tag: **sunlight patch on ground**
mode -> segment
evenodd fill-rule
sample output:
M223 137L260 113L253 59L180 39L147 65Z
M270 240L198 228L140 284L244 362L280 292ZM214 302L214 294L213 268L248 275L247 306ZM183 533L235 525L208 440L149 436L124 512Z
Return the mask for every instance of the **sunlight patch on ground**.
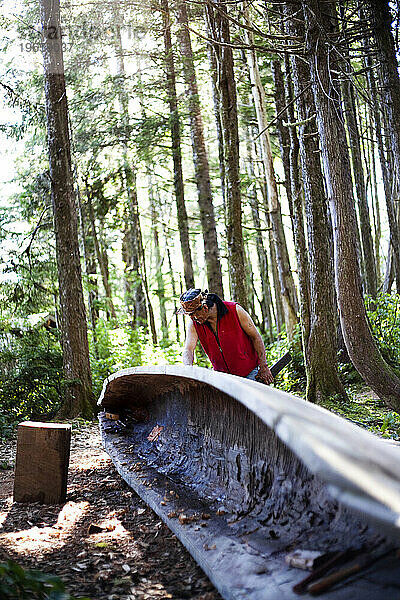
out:
M7 504L7 510L3 512L0 512L0 528L1 528L5 521L8 515L8 513L11 508L13 501L13 499L11 495L10 497L9 497L5 499L5 503Z
M76 525L85 515L90 507L89 502L68 502L59 513L57 521L54 526L47 526L41 527L33 526L28 529L0 534L0 544L11 547L14 552L21 554L44 553L48 551L54 551L55 544L59 547L66 543Z

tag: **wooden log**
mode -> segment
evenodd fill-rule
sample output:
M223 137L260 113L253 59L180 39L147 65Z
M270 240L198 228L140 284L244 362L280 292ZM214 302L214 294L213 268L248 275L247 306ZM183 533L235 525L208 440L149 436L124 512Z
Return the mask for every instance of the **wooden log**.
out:
M14 486L14 501L27 503L36 502L47 504L56 504L63 503L66 498L68 467L69 463L71 432L71 425L67 424L32 422L27 421L18 425L17 451Z

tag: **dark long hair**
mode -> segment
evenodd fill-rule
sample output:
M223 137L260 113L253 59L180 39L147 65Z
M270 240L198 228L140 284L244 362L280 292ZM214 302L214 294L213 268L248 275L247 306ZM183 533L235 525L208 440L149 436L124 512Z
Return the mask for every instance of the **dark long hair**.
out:
M217 294L213 293L208 293L206 297L206 304L210 309L215 304L217 308L217 319L219 320L223 316L229 312L227 307L225 305L222 300Z

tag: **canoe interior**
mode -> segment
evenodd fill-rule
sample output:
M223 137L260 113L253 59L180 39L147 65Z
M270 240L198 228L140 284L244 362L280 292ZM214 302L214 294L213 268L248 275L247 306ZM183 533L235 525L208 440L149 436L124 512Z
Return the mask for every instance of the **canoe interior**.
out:
M385 541L382 533L333 498L325 482L307 468L301 458L279 439L274 430L249 409L226 393L204 382L166 374L137 373L116 378L107 385L101 406L107 411L118 412L123 425L107 419L102 412L100 419L104 443L122 475L137 491L144 490L144 497L151 496L150 504L176 532L217 586L225 598L259 600L296 597L290 589L307 573L286 567L285 554L296 549L336 552L351 548L372 548ZM388 589L399 596L400 586L385 560L371 570L383 569L378 584L375 575L366 578L365 573L351 582L325 594L325 598L348 598L350 593L362 594L364 598L387 598ZM239 578L233 587L226 582L226 572L234 564Z

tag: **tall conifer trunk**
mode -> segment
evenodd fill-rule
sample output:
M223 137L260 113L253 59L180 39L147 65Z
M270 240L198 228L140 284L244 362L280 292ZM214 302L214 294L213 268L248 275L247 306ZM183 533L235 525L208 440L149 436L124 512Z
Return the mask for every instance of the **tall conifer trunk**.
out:
M293 339L294 330L298 320L297 316L298 302L284 233L281 210L273 162L272 151L267 126L268 124L265 93L259 72L256 52L254 48L254 35L252 31L245 29L245 35L247 43L252 48L248 53L252 90L260 136L264 166L268 188L269 210L275 250L284 315L287 334L289 340ZM244 4L244 17L247 25L250 29L252 25L247 6Z
M128 273L132 266L133 261L137 267L136 272L137 281L133 285L131 280L128 285L134 289L135 319L135 324L147 328L149 319L153 343L158 343L153 310L149 293L144 250L143 246L136 185L136 171L129 158L128 142L129 138L129 98L125 86L125 79L126 75L120 26L120 12L117 3L114 7L115 48L116 52L118 74L120 78L118 90L118 95L122 128L124 133L122 142L123 150L123 161L124 183L126 188L128 203L127 213L128 217L128 228L126 239L131 241L131 248L127 249L126 256L134 259L127 264Z
M396 170L396 176L400 180L400 79L398 69L399 67L396 56L396 51L391 27L392 19L388 0L368 0L370 11L372 29L377 52L377 56L379 63L379 67L382 83L381 89L386 111L391 144L393 149L394 162Z
M211 45L207 45L207 51L209 62L210 75L213 103L213 109L215 121L218 149L220 185L224 212L224 216L226 213L226 175L224 151L221 117L221 107L220 96L218 88L218 83L217 66L216 53L214 49ZM206 15L206 26L209 38L213 38L213 33Z
M340 86L336 78L338 70L335 60L335 53L330 47L329 39L331 6L328 1L302 0L307 33L306 40L306 48L311 75L322 154L326 186L331 208L334 236L335 260L335 278L342 328L346 346L353 364L371 388L394 410L400 412L400 380L381 356L369 327L362 294L359 265L354 240L356 221L351 176L350 163L340 102Z
M77 196L79 212L79 220L81 228L81 234L83 254L84 269L86 277L87 295L87 300L89 312L91 331L92 329L94 355L98 358L97 336L96 327L99 317L99 311L97 306L98 300L97 269L94 245L91 233L91 227L87 213L87 205L83 204L80 192L79 185L77 185ZM75 177L77 177L75 170Z
M262 323L260 328L263 334L266 334L269 342L273 342L272 333L272 316L271 314L272 300L269 280L268 265L268 259L263 240L261 220L259 212L259 203L257 195L256 176L254 165L252 142L253 135L251 128L246 128L247 166L248 175L250 179L250 184L248 193L253 223L255 228L255 240L261 283L261 291L262 295L259 300L262 316Z
M218 83L220 99L221 116L226 175L226 232L229 275L232 299L246 308L247 300L244 244L242 228L242 204L240 186L239 153L239 139L237 109L237 98L234 68L233 55L230 40L230 32L227 8L225 2L218 0L216 11L210 5L206 6L209 28L214 40L218 43L213 46L217 58L218 72Z
M116 322L117 318L112 296L112 292L109 278L108 261L102 247L101 247L96 227L95 216L92 200L92 192L88 183L87 178L85 182L86 186L86 195L88 214L94 248L101 275L103 286L105 292L107 311L111 314L111 318Z
M198 194L198 200L204 245L204 252L209 290L223 297L223 289L220 259L212 194L208 159L204 136L204 131L200 103L196 74L194 64L192 46L188 26L188 20L187 9L185 0L179 0L177 11L177 19L180 26L178 36L183 64L183 72L188 95L188 103L191 135L195 176Z
M375 299L377 292L377 279L374 250L367 197L367 188L365 182L361 151L361 141L357 121L353 84L349 77L342 85L343 94L344 110L350 144L353 173L358 209L361 237L361 246L363 262L363 274L365 278L365 291ZM348 72L349 67L346 64Z
M321 168L318 138L315 134L315 106L312 91L310 87L310 71L303 59L293 54L291 60L299 129L300 160L301 164L304 194L308 244L306 249L300 235L296 245L298 258L300 262L299 275L302 292L307 296L303 306L304 320L302 329L307 380L306 396L309 401L318 402L328 397L337 395L346 399L346 393L338 375L337 362L337 309L334 284L332 227L329 219L327 199L325 193ZM285 8L287 32L291 38L304 37L304 28L297 16L298 11L293 5L287 4ZM298 200L294 200L297 219L301 219L301 210ZM302 264L304 251L308 258L307 265Z
M68 127L68 113L61 39L60 14L59 0L40 0L40 13L43 36L42 46L44 69L44 78L51 190L55 231L60 304L61 341L63 353L64 378L73 382L66 390L64 402L60 410L60 417L73 417L79 415L89 419L93 414L95 407L91 386L91 378L85 309L83 296L79 250L77 218L71 164L70 143Z
M180 123L176 89L176 78L171 33L171 27L170 14L168 0L161 0L161 11L162 15L165 55L166 77L166 85L170 114L170 124L173 162L174 168L174 185L177 211L178 225L184 269L184 273L185 283L188 289L194 287L194 278L190 246L188 222L184 193L184 185L182 164L181 145Z
M387 159L385 155L385 148L382 134L383 126L384 125L380 108L381 99L378 93L375 74L372 68L372 58L368 54L365 60L367 68L367 80L371 96L373 113L378 150L384 188L390 235L389 253L393 254L394 269L397 291L400 292L400 239L393 199L394 186L390 176L390 167ZM385 54L389 52L389 57L393 51L389 47L394 43L389 40L381 40L380 46L384 45L381 52L383 61L385 62ZM375 30L380 31L382 27L387 26L387 21L383 20L383 25L378 28L379 17L377 17ZM369 40L366 40L365 46L369 49ZM390 66L393 62L393 56L388 61ZM384 86L379 85L383 93L385 89ZM393 77L387 78L390 82ZM374 6L370 10L375 11ZM361 13L362 18L365 13ZM382 50L386 47L386 52ZM390 101L390 96L386 101ZM386 19L388 16L386 11ZM387 66L385 70L389 70Z
M154 245L155 269L155 277L157 284L156 294L159 301L162 338L164 341L168 340L169 335L168 330L168 325L166 309L166 301L165 284L163 272L163 265L165 256L162 256L160 246L158 225L159 211L157 210L156 197L154 191L154 185L152 179L150 166L148 163L146 166L147 174L148 192L151 216L152 232Z

